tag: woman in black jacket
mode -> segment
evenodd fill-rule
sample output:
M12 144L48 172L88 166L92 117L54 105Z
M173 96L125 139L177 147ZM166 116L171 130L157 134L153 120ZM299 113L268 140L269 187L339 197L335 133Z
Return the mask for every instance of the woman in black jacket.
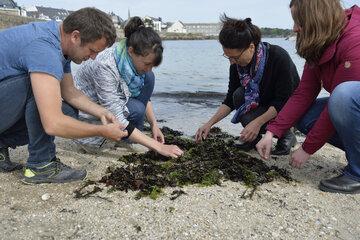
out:
M223 26L219 36L219 40L223 48L225 58L229 59L230 63L230 78L227 95L217 112L212 116L208 122L198 129L195 136L197 142L201 141L206 138L211 127L231 113L233 110L237 110L231 121L236 124L240 122L244 127L240 133L240 138L243 143L237 146L246 151L252 149L261 138L260 134L265 133L265 129L268 122L274 118L284 105L299 83L299 77L295 66L288 53L281 47L261 41L261 34L260 30L257 26L253 25L250 18L243 20L234 19L223 15L221 19ZM296 140L295 136L290 129L281 139L279 139L275 148L272 152L273 155L284 155L289 154L291 147L295 144Z

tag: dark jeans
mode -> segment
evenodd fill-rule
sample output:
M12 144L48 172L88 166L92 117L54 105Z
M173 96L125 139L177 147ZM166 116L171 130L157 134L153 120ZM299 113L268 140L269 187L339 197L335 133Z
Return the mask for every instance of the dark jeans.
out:
M241 116L240 118L240 122L244 128L246 126L252 121L263 114L268 110L268 107L261 106L259 105L258 107ZM233 103L235 108L239 108L245 101L245 92L243 87L239 87L233 94ZM266 130L267 123L261 127L259 134L263 134L267 131Z
M302 133L307 134L315 123L327 103L331 120L336 130L336 134L329 139L328 143L345 151L348 164L344 171L344 173L350 176L356 180L360 181L360 93L360 81L353 81L349 82L345 82L337 86L330 97L317 99L306 114L298 123L297 127Z
M0 81L0 107L1 111L0 118L0 147L9 147L13 148L28 144L29 157L27 162L27 166L32 167L42 166L50 162L55 156L55 151L54 136L47 135L43 128L34 97L32 92L30 80L28 75L20 75L14 77L8 78ZM63 103L62 109L65 114L77 118L78 111L71 107L70 105Z
M137 129L142 130L143 130L144 124L144 119L146 110L146 106L153 92L155 83L155 78L154 73L151 71L145 74L144 86L141 90L141 91L140 95L134 98L129 98L127 105L126 105L128 109L130 114L127 118L128 121L134 125Z

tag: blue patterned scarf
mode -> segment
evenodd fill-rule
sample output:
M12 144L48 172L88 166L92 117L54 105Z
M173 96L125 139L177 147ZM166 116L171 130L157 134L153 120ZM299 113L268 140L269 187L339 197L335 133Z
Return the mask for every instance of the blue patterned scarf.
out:
M239 107L236 111L235 114L231 120L231 122L235 124L239 122L242 115L257 107L259 104L259 88L262 78L265 67L267 55L267 47L264 42L260 42L257 48L256 55L255 59L252 62L249 70L244 72L238 64L237 67L239 77L241 85L245 88L245 100L244 104Z
M140 95L141 90L144 85L145 74L140 75L137 72L132 61L132 60L127 51L126 43L126 39L122 39L119 43L115 48L115 54L114 52L115 60L120 76L126 83L128 87L132 97L136 97Z

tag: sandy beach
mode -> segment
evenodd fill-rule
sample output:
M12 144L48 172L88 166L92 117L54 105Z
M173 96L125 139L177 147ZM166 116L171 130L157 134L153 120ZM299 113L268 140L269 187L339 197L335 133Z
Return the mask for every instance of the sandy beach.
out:
M301 170L291 168L288 163L288 156L270 160L268 164L288 169L295 181L289 183L279 180L261 185L255 193L252 199L242 197L247 189L245 185L229 181L223 182L221 186L204 187L188 186L182 189L187 193L172 201L169 197L174 188L165 188L165 194L155 201L148 198L134 200L135 192L115 192L109 193L105 190L85 199L74 199L74 192L82 183L26 185L20 182L21 172L9 173L0 173L0 225L1 239L348 239L359 239L360 229L360 195L343 195L320 192L317 187L319 180L336 175L346 164L343 152L326 144ZM107 149L97 154L88 154L81 151L68 140L57 138L57 156L69 166L88 169L88 180L98 180L103 176L107 167L121 165L117 160L120 155L129 153L133 149L125 148ZM23 147L10 151L12 161L24 163L27 157L27 149ZM252 151L253 156L258 157L256 152Z

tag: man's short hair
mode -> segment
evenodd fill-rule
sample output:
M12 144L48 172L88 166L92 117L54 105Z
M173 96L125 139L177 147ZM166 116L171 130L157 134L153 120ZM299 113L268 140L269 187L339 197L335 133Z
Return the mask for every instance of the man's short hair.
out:
M105 37L108 47L114 43L116 39L116 30L112 20L107 14L98 9L94 8L86 7L88 8L83 8L70 14L63 22L63 28L64 32L69 34L76 30L80 32L80 35L82 44L90 43Z

